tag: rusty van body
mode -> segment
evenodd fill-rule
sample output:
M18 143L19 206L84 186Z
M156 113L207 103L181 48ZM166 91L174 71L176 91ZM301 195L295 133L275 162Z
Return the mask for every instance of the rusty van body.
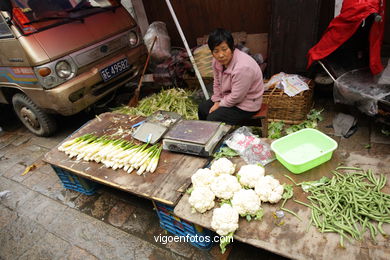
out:
M60 114L66 116L75 114L85 109L136 77L145 62L147 52L138 27L135 21L118 0L61 0L57 1L51 0L2 0L0 16L0 103L12 104L17 115L28 129L39 136L47 136L53 134L56 129L56 122L51 114Z

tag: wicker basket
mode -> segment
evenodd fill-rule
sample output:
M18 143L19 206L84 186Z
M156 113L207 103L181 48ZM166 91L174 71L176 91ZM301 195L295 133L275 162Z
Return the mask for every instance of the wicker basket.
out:
M263 98L263 102L267 104L269 108L268 115L269 121L283 121L288 124L298 124L305 120L306 120L306 116L309 112L313 105L313 98L314 82L310 80L307 82L309 86L309 90L304 91L300 93L295 96L291 97L284 93L284 91L275 87L276 86L271 86L268 90L264 91Z
M197 48L194 52L194 58L199 71L202 77L213 77L212 60L213 57L209 48L208 45L202 45L201 47Z

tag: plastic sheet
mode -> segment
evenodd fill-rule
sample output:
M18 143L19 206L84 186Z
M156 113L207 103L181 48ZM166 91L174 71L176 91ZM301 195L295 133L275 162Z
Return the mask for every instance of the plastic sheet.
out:
M381 84L390 84L390 60L389 58L388 63L386 67L382 73L379 79L378 83Z
M229 147L234 150L244 159L247 164L256 164L260 163L263 166L273 161L275 158L272 152L269 144L263 141L251 132L249 128L244 126L239 128L233 132L229 138L225 141L228 146Z
M155 36L158 36L151 55L152 61L158 64L163 62L171 57L170 50L171 52L171 44L165 22L157 21L150 24L150 25L144 37L145 43L149 51Z
M334 102L339 103L356 106L359 110L368 115L375 116L378 112L378 101L380 100L390 105L390 85L378 84L378 77L372 75L369 69L365 68L366 69L358 69L350 71L342 75L335 81L333 95L334 93Z

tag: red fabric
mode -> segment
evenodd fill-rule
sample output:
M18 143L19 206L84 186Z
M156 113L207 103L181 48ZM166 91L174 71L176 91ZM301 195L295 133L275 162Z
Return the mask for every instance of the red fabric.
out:
M357 30L365 18L366 18L373 13L377 13L382 16L382 22L374 22L370 30L369 40L370 58L370 69L373 74L379 74L383 69L381 62L380 54L384 31L385 7L385 0L344 0L340 15L334 18L329 25L321 39L316 45L309 50L308 55L308 66L309 68L314 61L323 59L333 52L351 37Z

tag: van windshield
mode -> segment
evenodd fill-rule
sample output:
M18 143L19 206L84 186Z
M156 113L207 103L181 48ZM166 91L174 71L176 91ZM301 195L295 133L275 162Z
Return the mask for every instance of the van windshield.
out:
M71 22L77 20L82 22L82 18L93 14L99 12L110 10L119 6L119 3L115 0L11 0L14 4L13 14L14 20L16 23L22 30L24 34L30 34L39 31L61 24Z

